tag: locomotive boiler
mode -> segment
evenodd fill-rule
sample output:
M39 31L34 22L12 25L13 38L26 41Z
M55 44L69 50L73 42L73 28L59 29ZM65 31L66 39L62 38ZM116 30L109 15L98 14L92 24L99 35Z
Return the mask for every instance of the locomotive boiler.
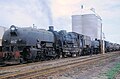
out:
M44 59L48 57L48 58L50 57L54 57L58 54L55 53L54 44L55 46L54 40L55 42L54 35L52 32L42 29L37 29L29 27L25 28L19 28L13 25L4 33L2 41L3 58L3 60L8 62L9 60L9 62L14 60L15 62L18 61L16 62L21 62L29 60L33 60L38 59L36 60Z

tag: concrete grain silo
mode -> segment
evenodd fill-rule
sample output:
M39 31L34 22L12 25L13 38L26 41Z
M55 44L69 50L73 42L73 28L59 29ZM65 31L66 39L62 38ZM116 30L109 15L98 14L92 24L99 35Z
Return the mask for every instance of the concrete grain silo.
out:
M94 15L96 14L85 14L84 16L83 14L82 20L83 30L83 34L91 37L92 38L97 38L98 30L98 28L97 30L98 26L97 23L98 25L98 20L96 16Z
M72 18L72 31L77 33L82 34L82 28L83 30L82 21L82 15L73 15Z
M72 18L72 30L73 32L77 32L77 33L89 36L93 39L98 38L99 38L99 34L98 36L99 30L98 30L100 27L101 21L99 20L100 18L94 14L84 14L80 15L73 15Z

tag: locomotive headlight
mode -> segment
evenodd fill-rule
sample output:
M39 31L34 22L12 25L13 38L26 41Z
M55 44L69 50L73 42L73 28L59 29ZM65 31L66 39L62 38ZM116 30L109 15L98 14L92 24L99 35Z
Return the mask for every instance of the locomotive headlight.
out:
M15 29L15 27L13 27L12 26L11 31L14 31Z
M10 29L12 32L16 30L16 28L13 24L10 28Z

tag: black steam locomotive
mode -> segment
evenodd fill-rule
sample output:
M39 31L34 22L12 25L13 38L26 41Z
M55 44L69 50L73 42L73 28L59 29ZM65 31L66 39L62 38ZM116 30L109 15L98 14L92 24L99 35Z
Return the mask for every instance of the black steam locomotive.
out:
M27 28L19 28L13 25L4 33L2 40L2 45L1 49L2 51L0 54L0 61L1 61L5 63L22 63L30 61L32 61L47 60L52 59L64 57L75 57L83 55L87 55L91 54L92 51L94 55L100 53L100 40L97 40L91 41L91 38L87 36L73 32L67 32L64 30L58 31L60 32L54 31L54 29L52 25L51 27L50 25L49 30L39 29L29 27ZM112 47L113 45L106 41L105 44L105 46L106 52L115 51L116 51L120 49L120 45L116 43L114 47Z

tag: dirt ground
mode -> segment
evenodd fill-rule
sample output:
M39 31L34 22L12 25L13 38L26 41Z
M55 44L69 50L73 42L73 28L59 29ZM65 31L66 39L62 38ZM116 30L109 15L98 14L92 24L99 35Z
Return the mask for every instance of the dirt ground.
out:
M49 79L120 79L120 73L116 72L118 73L116 73L114 78L111 77L113 74L111 70L112 69L114 68L116 64L120 63L120 55L119 57L107 59L102 61L98 61L96 65L96 62L95 64L85 65L85 67L81 68L77 67L79 68L75 68L71 70L64 72L64 73L49 77Z

